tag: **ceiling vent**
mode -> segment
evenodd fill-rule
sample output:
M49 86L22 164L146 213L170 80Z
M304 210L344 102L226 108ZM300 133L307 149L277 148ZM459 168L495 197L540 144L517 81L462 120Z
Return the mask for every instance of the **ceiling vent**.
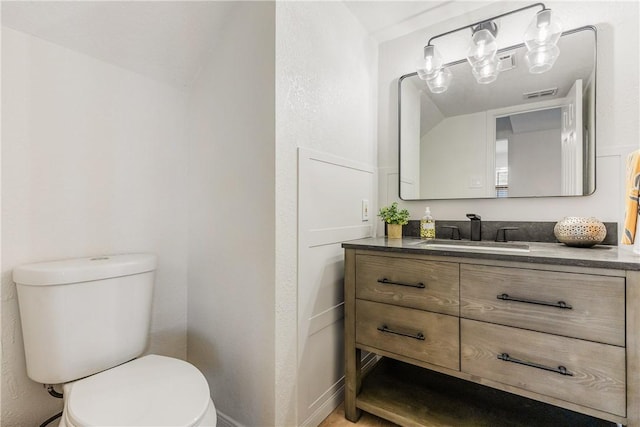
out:
M508 53L502 54L498 56L498 70L501 72L513 69L516 67L515 52Z
M556 95L558 91L557 87L553 88L551 88L538 91L523 93L523 98L526 99L532 99L536 98L547 97Z

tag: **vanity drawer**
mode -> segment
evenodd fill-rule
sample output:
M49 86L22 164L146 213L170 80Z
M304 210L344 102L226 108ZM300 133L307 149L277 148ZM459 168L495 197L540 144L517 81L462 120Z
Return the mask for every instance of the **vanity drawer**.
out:
M369 255L357 255L356 260L356 294L357 298L454 315L459 315L459 267L458 263L440 262Z
M626 415L625 349L619 347L571 338L563 337L470 320L461 319L461 371L512 386L621 416ZM560 373L561 367L566 368L567 375ZM536 366L529 366L524 363L529 363Z
M459 370L459 318L415 309L401 307L364 300L356 300L356 342L371 347L452 369Z
M582 274L463 264L460 268L461 317L514 326L621 346L625 346L625 278Z

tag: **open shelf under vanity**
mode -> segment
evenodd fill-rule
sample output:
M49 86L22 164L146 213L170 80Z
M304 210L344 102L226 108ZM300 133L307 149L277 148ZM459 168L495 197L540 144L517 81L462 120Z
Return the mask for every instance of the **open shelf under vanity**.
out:
M513 427L546 427L551 426L612 427L613 423L526 398L422 368L393 359L382 358L363 378L361 391L356 400L357 407L367 412L386 419L401 425L410 425L487 427L508 426Z

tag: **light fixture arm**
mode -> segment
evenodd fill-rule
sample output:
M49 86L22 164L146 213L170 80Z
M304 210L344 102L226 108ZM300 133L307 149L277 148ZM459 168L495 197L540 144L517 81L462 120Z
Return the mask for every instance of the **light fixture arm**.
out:
M427 46L431 46L433 41L437 39L456 32L467 29L472 29L486 23L500 18L506 16L517 13L521 11L535 7L540 7L541 11L547 9L544 3L537 3L526 6L486 19L448 31L437 35L432 37L428 41Z

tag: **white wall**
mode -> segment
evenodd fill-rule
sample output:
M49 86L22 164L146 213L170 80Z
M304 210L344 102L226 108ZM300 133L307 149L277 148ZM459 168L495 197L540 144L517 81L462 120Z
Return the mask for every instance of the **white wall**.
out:
M556 143L562 139L560 129L548 129L539 131L515 133L509 136L509 174L508 179L510 196L527 195L532 196L544 194L562 194L562 175L557 172L562 171L560 144ZM533 175L537 179L530 179Z
M2 426L38 425L61 408L61 401L49 396L41 385L29 380L26 375L16 295L11 273L14 266L38 261L119 252L153 252L159 256L159 268L157 274L149 351L181 358L186 357L186 198L185 94L136 74L13 30L3 27L2 32L2 320Z
M639 108L638 51L639 35L638 28L639 4L634 1L596 2L545 2L563 21L566 29L592 24L598 28L597 125L596 135L597 153L597 190L593 196L580 197L496 200L452 200L428 202L436 219L465 219L465 212L474 212L489 220L507 220L556 221L567 215L593 215L605 221L623 221L622 187L623 183L624 156L632 149L638 147L640 136L638 125ZM381 44L379 55L379 134L378 149L380 173L380 204L397 200L397 98L396 89L398 77L413 70L414 64L428 37L522 6L519 2L496 2L482 9ZM400 203L410 210L414 219L419 218L427 202L416 201ZM514 43L513 39L504 41L508 45ZM458 58L464 56L464 52L459 51Z
M452 192L461 197L482 197L488 194L493 194L493 183L486 180L487 172L487 161L486 157L487 149L487 124L486 113L481 112L445 118L420 139L420 163L420 194L424 199L426 194L434 198L448 198ZM442 159L455 159L455 165L442 161Z
M223 422L251 426L274 425L275 283L275 129L274 91L275 71L275 5L270 2L238 2L227 16L224 37L212 42L210 53L190 91L188 109L189 143L189 233L188 359L204 372Z
M3 271L3 426L36 425L61 408L60 403L26 377L11 268L21 263L106 252L153 251L160 256L150 351L183 358L187 355L206 375L220 414L220 425L297 425L298 388L297 355L297 147L307 147L338 155L342 164L362 164L366 177L349 198L352 208L341 216L342 196L327 195L331 221L360 222L360 198L369 197L371 217L376 211L373 171L376 160L376 46L343 4L330 2L295 3L237 2L222 31L224 38L212 40L210 55L188 93L182 93L147 78L16 31L3 29L3 110L11 113L3 115L3 209L2 227ZM335 241L321 250L319 268L330 267L333 285L341 283L341 249ZM340 367L340 350L320 361L328 366ZM336 286L316 301L316 307L341 294ZM330 330L332 343L341 345L340 328ZM326 377L312 376L313 385L322 387ZM337 402L323 398L322 411ZM274 50L277 7L278 53ZM309 219L325 221L322 214ZM339 191L343 182L333 180Z
M324 237L331 229L361 225L359 198L376 186L373 176L362 178L366 171L357 172L344 166L356 162L372 168L376 163L376 71L377 57L376 46L342 2L278 2L276 6L277 37L276 42L276 234L277 241L276 257L276 385L277 403L276 424L282 426L300 425L313 422L323 410L331 410L334 388L326 385L344 374L339 370L341 353L335 350L341 343L338 314L341 297L336 291L341 281L342 251L338 243ZM308 169L297 163L298 147L320 152L322 158L339 158L321 165L316 161L311 168L317 180L308 187L302 180L298 189L298 167ZM298 347L296 329L321 321L324 307L332 321L326 323L312 336L301 333L301 340ZM314 230L323 235L317 246L305 245ZM370 200L370 223L375 221L375 194ZM305 310L298 314L289 309L297 305L301 295ZM300 206L297 192L306 187L304 198ZM344 183L345 175L363 181ZM301 372L296 390L296 365ZM297 413L293 404L297 398L299 407ZM309 371L319 366L317 375ZM299 222L301 236L296 235ZM301 259L297 259L299 243ZM338 367L329 373L330 366Z
M374 166L299 147L298 176L298 284L297 289L298 321L297 404L298 412L296 426L317 426L343 400L344 370L344 253L341 242L372 236L374 218L363 220L361 216L361 199L370 200L374 193Z
M401 194L406 198L419 198L421 189L421 177L420 173L421 157L424 154L421 146L421 134L426 131L421 128L421 92L418 90L412 90L414 87L410 82L405 82L409 90L404 90L401 99L401 103L400 107L403 112L403 120L401 124L400 134L403 141L401 156L401 161L403 165L403 175L400 177L401 181ZM429 104L435 106L431 101Z

